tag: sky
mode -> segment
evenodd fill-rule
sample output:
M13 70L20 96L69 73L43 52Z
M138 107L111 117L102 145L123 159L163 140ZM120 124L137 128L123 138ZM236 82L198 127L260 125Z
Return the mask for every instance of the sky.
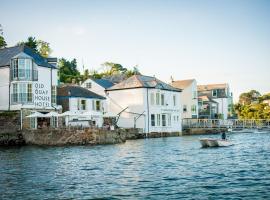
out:
M199 84L228 83L234 95L234 100L237 101L239 94L254 89L262 93L270 92L270 0L187 0L169 1L133 0L54 0L17 1L13 0L0 0L0 23L4 31L4 37L9 46L13 46L19 41L25 40L30 36L49 42L53 50L52 55L59 58L78 59L78 68L82 71L82 64L87 69L101 70L101 64L108 61L122 64L124 67L131 68L137 65L141 73L159 78L169 83L171 75L174 80L190 79L195 78Z

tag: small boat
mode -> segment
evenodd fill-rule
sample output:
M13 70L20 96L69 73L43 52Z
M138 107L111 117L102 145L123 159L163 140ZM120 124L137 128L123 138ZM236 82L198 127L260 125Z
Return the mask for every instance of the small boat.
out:
M221 139L215 139L207 138L203 138L205 139L200 139L200 142L203 148L212 147L225 147L233 145L230 141Z

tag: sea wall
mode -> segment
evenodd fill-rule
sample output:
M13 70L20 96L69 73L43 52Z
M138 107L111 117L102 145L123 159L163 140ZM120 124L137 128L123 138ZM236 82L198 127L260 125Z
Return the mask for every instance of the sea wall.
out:
M74 145L90 145L109 144L113 144L122 143L129 139L137 139L141 137L137 129L119 129L112 131L105 130L99 129L85 129L81 130L75 129L41 129L39 130L23 130L22 134L26 144L31 145L44 145L51 146Z
M227 128L210 128L212 129L208 128L186 128L188 129L184 129L182 133L182 135L193 135L208 134L219 134L223 132L227 132Z

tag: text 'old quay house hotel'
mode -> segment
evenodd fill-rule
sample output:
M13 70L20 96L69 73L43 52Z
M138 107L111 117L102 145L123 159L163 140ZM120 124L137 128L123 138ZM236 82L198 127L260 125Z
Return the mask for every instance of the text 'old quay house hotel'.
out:
M56 58L50 58L46 59L36 53L30 48L23 45L1 49L0 52L0 87L1 91L0 100L0 110L22 110L22 119L33 111L37 111L45 113L52 111L58 111L62 108L56 104L56 93L58 80L57 75L57 70L56 66L57 60ZM51 119L42 119L46 121ZM40 122L32 122L36 123Z

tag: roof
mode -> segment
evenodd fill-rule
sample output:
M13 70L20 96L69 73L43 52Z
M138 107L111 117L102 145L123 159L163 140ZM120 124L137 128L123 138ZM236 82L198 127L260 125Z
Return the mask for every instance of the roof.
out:
M188 87L190 85L196 80L194 79L190 79L188 80L183 80L173 81L171 84L172 86L180 89L184 89Z
M28 55L33 58L34 62L38 65L44 67L53 68L57 68L51 64L43 57L30 48L25 45L20 45L16 46L7 48L0 49L0 67L7 66L11 65L10 64L10 60L15 56L21 53L24 53Z
M204 96L199 96L198 99L200 99L205 102L208 102L219 103L215 101L208 96L206 95L202 95Z
M104 79L91 79L102 87L106 89L111 87L115 84L114 83L108 80Z
M170 85L161 81L158 79L154 77L141 75L134 75L129 78L107 89L107 91L118 90L128 89L139 88L154 88L163 90L176 91L174 92L179 92L183 91Z
M75 97L90 98L101 99L105 99L105 97L99 95L85 88L75 85L62 85L57 88L57 98L66 97Z
M198 85L197 87L198 91L206 91L216 89L224 89L228 88L228 84L226 83L222 83L224 84L214 84L202 85Z

